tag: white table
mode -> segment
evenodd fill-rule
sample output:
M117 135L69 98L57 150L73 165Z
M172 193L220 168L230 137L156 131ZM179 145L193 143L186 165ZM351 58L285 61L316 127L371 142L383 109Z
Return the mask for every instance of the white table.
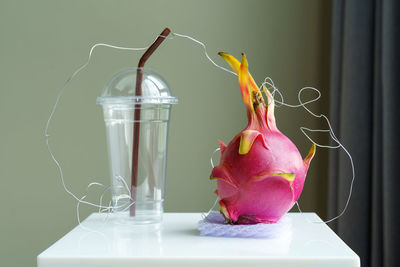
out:
M250 266L287 267L340 267L355 267L360 266L360 259L325 223L311 223L322 220L314 213L289 213L292 223L292 231L283 237L274 239L253 239L208 237L200 236L196 226L201 217L201 213L165 213L162 226L158 229L154 228L132 227L117 225L110 220L106 220L106 214L93 213L85 221L39 255L37 259L39 267L93 267L162 266L172 266L177 267L184 266L195 267L199 266L238 267Z

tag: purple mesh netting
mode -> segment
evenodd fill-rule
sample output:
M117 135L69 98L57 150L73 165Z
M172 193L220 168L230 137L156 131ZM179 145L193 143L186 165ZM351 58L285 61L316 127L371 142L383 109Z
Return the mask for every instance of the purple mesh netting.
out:
M272 224L266 224L262 223L249 225L234 225L226 224L223 216L218 212L213 211L206 217L198 223L198 230L200 231L200 235L204 236L227 237L250 238L276 238L282 236L286 233L291 231L291 219L287 215L283 216L279 222Z

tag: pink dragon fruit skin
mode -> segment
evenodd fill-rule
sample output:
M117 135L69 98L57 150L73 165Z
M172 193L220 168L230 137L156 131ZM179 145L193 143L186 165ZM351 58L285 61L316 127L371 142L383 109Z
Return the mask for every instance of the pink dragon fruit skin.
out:
M267 102L264 101L262 94L248 71L248 65L246 57L242 53L242 63L227 53L219 53L230 65L238 75L242 97L247 109L248 123L247 127L232 139L227 146L220 140L221 159L219 165L213 168L210 179L217 179L217 188L216 193L220 200L221 212L229 223L242 224L267 223L275 223L286 213L291 209L301 194L310 162L315 153L315 145L313 144L307 157L303 160L296 146L284 135L280 132L276 126L274 114L274 101L270 92L263 87L263 91L267 98Z

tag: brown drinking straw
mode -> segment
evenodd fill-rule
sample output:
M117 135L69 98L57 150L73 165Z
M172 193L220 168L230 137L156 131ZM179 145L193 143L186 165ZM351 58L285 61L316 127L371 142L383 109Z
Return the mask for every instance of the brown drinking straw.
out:
M132 154L131 192L131 197L130 216L136 216L136 198L138 171L139 144L141 104L135 104L134 121L133 145ZM170 28L165 28L154 42L145 52L142 56L139 61L137 70L136 87L136 96L142 96L142 87L141 87L143 79L143 67L147 60L170 33Z

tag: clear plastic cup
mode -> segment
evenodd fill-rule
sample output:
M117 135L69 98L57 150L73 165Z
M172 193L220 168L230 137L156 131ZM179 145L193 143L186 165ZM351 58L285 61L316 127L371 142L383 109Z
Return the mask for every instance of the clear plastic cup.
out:
M105 87L102 94L97 101L103 108L107 139L111 181L112 203L114 215L119 221L136 224L152 224L162 222L163 204L165 196L168 132L171 105L177 103L177 99L173 97L164 79L154 72L144 68L144 70L141 95L135 95L136 75L137 69L124 69L113 76ZM137 141L138 149L133 146L135 137ZM132 182L132 178L136 172L137 178Z

